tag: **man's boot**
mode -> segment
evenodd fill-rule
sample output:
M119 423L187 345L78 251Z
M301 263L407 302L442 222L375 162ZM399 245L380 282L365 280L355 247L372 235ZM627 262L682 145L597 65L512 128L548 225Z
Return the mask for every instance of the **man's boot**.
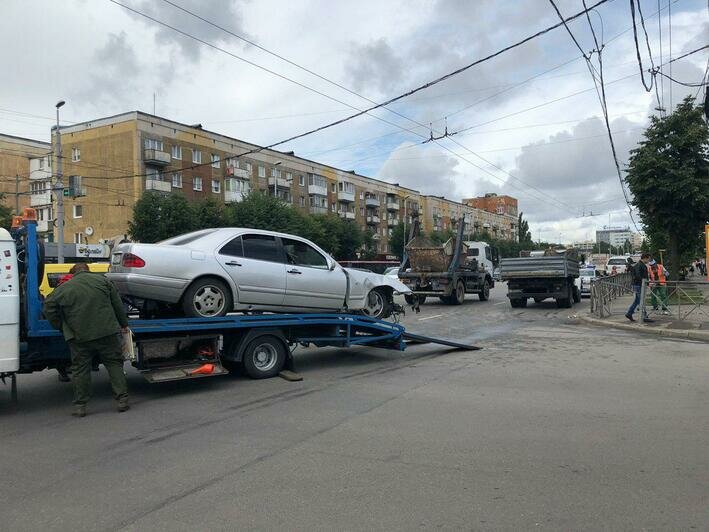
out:
M128 403L128 399L129 398L126 397L118 399L117 408L118 412L124 412L130 409L130 405Z
M77 417L85 417L87 413L86 405L84 404L76 404L72 413L72 416Z

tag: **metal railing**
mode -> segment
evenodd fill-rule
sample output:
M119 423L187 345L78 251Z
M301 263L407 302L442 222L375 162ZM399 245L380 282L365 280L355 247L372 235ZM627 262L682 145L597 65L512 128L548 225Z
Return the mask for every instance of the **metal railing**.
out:
M666 281L664 285L644 280L642 285L640 309L643 314L648 316L664 314L679 320L696 319L704 319L709 320L709 281Z
M596 317L603 318L613 313L613 301L625 295L633 293L632 280L632 274L627 272L621 274L597 278L592 281L591 286L590 313Z

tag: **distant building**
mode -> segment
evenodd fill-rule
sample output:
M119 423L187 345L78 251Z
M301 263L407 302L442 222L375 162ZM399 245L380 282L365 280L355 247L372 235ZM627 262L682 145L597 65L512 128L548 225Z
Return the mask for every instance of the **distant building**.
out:
M590 241L584 241L576 242L572 243L572 247L576 249L581 253L588 254L592 253L595 243L589 240Z
M511 240L518 241L518 199L507 195L498 195L494 193L488 193L483 196L474 198L463 198L462 203L477 210L476 216L473 223L480 229L484 229L493 234L493 233L499 237Z
M605 227L602 229L596 231L596 244L604 243L609 244L615 247L623 245L626 240L630 240L632 237L632 233L628 227L622 228L615 228Z
M5 194L4 203L13 209L13 212L20 211L25 207L36 206L35 188L28 187L34 175L34 170L39 169L38 158L46 162L47 178L51 177L51 158L46 156L51 152L51 144L39 141L0 133L0 193ZM39 224L46 231L46 219ZM49 192L49 183L45 192Z

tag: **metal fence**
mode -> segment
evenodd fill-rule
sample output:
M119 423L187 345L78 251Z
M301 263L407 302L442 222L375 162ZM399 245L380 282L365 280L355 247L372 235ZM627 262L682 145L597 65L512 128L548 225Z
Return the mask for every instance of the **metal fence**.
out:
M590 313L596 317L601 318L607 317L613 313L613 301L622 296L633 293L632 280L632 274L628 272L620 274L604 277L600 277L593 280L591 284L591 297L590 302L591 308Z
M644 279L642 288L640 309L643 314L651 317L655 315L667 315L679 320L709 320L709 281L668 281L663 285L656 283L649 283Z

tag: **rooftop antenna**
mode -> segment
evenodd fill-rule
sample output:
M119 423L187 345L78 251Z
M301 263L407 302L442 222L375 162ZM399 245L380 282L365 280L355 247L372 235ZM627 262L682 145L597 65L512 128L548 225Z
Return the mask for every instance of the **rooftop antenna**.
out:
M156 94L154 91L153 96L153 115L156 116Z

